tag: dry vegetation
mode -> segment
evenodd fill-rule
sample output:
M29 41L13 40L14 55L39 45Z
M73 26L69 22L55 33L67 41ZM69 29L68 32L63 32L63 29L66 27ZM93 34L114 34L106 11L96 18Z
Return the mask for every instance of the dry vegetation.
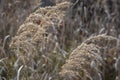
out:
M64 80L117 80L118 76L119 75L120 75L118 70L119 66L118 66L120 62L119 59L120 53L120 49L118 45L117 47L117 41L119 41L115 38L110 36L101 35L97 35L99 36L92 37L89 39L88 39L79 46L70 54L69 59L65 62L67 63L63 65L62 70L60 73Z
M11 35L11 36L15 35L15 33L20 25L21 25L27 16L39 5L41 0L0 0L0 34L3 34L1 35L0 35L0 39L1 37L3 38L7 35Z
M43 0L24 0L20 1L16 0L7 0L9 1L7 5L8 10L4 9L7 6L3 5L0 5L1 10L0 11L3 14L0 14L1 18L0 19L0 48L0 80L57 80L119 80L120 78L120 48L120 0L62 0L53 0L54 6L37 7L38 3ZM0 4L7 2L6 0L0 2ZM15 35L11 38L9 37Z
M37 11L30 15L20 27L16 35L12 40L11 44L10 45L11 50L14 52L17 57L18 61L23 63L25 69L27 69L24 72L29 74L24 74L23 78L27 77L26 78L28 77L29 80L31 79L29 78L34 78L34 74L35 75L37 76L35 78L38 80L44 80L55 79L58 74L59 68L59 66L64 62L64 58L66 53L60 46L59 41L58 35L59 37L59 33L58 31L61 26L59 26L60 23L64 16L64 13L66 9L71 5L67 1L56 6L43 8L38 9ZM27 70L28 68L29 72Z

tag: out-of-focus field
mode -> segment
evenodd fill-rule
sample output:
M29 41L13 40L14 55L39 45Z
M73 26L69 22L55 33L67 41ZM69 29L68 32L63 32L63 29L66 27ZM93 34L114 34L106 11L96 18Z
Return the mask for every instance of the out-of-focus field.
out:
M61 0L0 0L0 80L120 80L120 68L119 70L120 64L120 1L118 0Z
M25 19L37 6L38 5L40 4L40 0L0 0L0 35L1 33L0 37L2 37L2 38L6 36L7 35L11 35L11 36L15 35L15 33L20 25L22 24Z

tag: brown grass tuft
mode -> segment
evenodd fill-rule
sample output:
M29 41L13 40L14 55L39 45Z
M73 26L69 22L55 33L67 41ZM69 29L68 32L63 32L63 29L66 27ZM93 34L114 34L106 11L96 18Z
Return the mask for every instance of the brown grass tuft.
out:
M60 46L59 39L58 35L59 35L58 29L60 28L59 24L62 20L65 15L65 10L67 10L69 8L70 4L71 3L65 2L52 7L39 8L39 9L35 12L30 15L20 27L15 37L13 37L13 38L10 45L11 51L17 56L19 65L23 64L24 64L24 66L21 72L23 75L21 73L21 79L26 77L33 80L33 78L37 80L41 80L56 79L58 74L60 65L63 64L66 53ZM34 77L35 74L38 77ZM17 66L19 67L21 66ZM26 73L28 74L25 74Z
M118 65L120 62L118 62L116 61L119 59L118 54L119 56L119 52L118 52L120 49L116 50L114 51L116 52L111 52L112 48L114 48L117 44L117 38L116 38L109 36L101 35L97 35L99 36L92 37L88 39L79 46L70 54L69 58L66 62L62 67L62 72L61 70L60 74L63 78L65 80L92 80L90 79L95 80L115 80L116 77L117 79L117 71L114 66L117 63L117 67L118 69Z

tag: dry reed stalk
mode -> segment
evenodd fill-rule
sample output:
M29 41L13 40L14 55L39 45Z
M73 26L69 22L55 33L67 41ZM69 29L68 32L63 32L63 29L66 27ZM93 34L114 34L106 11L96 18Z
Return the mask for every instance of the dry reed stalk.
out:
M66 38L66 40L70 40L71 41L66 41L66 42L69 46L74 40L74 43L70 46L73 47L74 45L76 46L80 45L79 44L92 35L105 34L110 35L115 37L119 37L120 35L120 27L119 29L120 21L120 0L94 0L96 1L92 0L73 0L77 2L73 3L72 8L71 7L65 17L63 22L65 27L63 28L65 28L63 32L63 33L68 36L65 36ZM76 45L77 43L78 45Z

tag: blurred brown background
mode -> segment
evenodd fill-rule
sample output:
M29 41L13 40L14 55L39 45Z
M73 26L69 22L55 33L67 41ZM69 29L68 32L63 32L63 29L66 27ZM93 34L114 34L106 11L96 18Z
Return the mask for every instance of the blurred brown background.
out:
M18 28L23 22L28 15L39 5L41 0L0 0L0 38L4 39L3 38L7 35L9 34L9 35L13 36L17 30Z

